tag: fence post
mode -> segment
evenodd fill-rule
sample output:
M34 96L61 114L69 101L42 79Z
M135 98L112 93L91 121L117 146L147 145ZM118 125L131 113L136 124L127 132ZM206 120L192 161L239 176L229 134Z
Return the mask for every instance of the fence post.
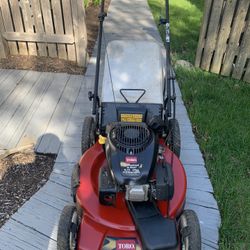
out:
M196 54L195 66L198 67L200 67L202 59L202 52L204 48L205 42L205 38L207 27L209 20L209 15L211 10L212 0L205 0L204 6L204 10L203 19L201 26L199 39L198 46Z
M83 67L86 65L87 61L87 35L85 19L85 14L84 1L80 0L71 0L72 14L73 22L73 26L75 39L77 62L78 65Z
M238 79L242 79L249 82L250 80L250 18L249 14L250 2L249 0L230 1L222 0L205 0L203 19L203 22L201 28L196 57L195 65L207 71Z
M3 33L4 31L5 33L4 27L2 13L2 9L0 5L0 58L6 58L9 53L7 42L2 35Z

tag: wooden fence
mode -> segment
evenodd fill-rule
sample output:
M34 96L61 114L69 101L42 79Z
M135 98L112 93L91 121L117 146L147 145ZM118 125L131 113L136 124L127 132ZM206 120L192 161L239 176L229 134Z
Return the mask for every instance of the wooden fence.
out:
M201 67L202 69L227 76L232 76L233 78L240 79L250 82L250 0L205 0L203 23L201 29L195 64L197 67Z
M87 55L86 51L87 43L87 37L85 21L85 11L83 3L83 0L0 0L0 58L4 58L9 55L21 55L44 56L74 61L80 66L85 66Z

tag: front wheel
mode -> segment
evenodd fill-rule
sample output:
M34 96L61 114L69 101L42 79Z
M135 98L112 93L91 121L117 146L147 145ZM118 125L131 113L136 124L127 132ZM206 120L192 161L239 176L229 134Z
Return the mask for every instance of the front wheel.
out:
M184 211L180 217L178 222L179 224L179 229L181 241L181 249L184 250L200 250L201 248L201 235L199 222L198 218L196 214L193 210L184 210Z
M76 207L75 206L70 204L65 206L61 214L58 227L57 240L57 250L73 250L77 249L77 231L80 223L80 219L77 213Z

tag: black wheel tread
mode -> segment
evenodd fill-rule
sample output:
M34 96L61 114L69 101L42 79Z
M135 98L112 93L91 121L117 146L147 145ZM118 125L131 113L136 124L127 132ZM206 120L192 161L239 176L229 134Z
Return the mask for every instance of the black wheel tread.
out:
M201 235L199 222L198 218L196 214L193 210L184 210L181 216L185 216L189 230L190 234L186 237L189 237L189 250L200 250L201 248Z
M82 132L81 145L81 149L82 155L87 150L90 148L91 144L95 138L95 127L94 118L90 116L86 116L83 123Z
M76 192L77 188L79 185L79 176L80 172L79 174L80 168L79 170L79 165L78 163L76 164L75 165L72 172L71 179L71 194L73 198L73 201L76 202Z
M61 214L58 227L57 240L57 250L66 250L70 249L69 242L69 235L70 231L71 223L72 216L76 208L74 207L76 206L69 204L71 205L66 205L63 209Z
M180 129L179 124L177 119L170 119L169 122L169 143L172 151L180 158L181 146Z

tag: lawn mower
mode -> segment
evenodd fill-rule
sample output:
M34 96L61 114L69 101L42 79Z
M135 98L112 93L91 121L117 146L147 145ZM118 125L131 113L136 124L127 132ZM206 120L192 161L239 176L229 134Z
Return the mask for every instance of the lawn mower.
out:
M166 0L166 18L160 18L160 24L166 26L166 63L164 63L161 47L156 42L146 41L115 40L109 43L106 48L104 72L101 95L98 96L101 49L103 30L103 25L106 15L103 0L99 17L100 24L98 40L98 48L94 92L88 93L89 98L93 103L92 116L86 117L83 123L81 144L82 156L78 164L74 167L71 180L71 190L74 203L64 207L59 221L57 243L57 249L102 250L162 250L187 249L196 250L201 249L201 239L199 222L195 213L190 210L184 210L186 190L186 177L184 169L179 159L180 153L180 131L178 122L175 117L175 103L176 99L174 85L175 79L171 69L170 52L169 2Z

